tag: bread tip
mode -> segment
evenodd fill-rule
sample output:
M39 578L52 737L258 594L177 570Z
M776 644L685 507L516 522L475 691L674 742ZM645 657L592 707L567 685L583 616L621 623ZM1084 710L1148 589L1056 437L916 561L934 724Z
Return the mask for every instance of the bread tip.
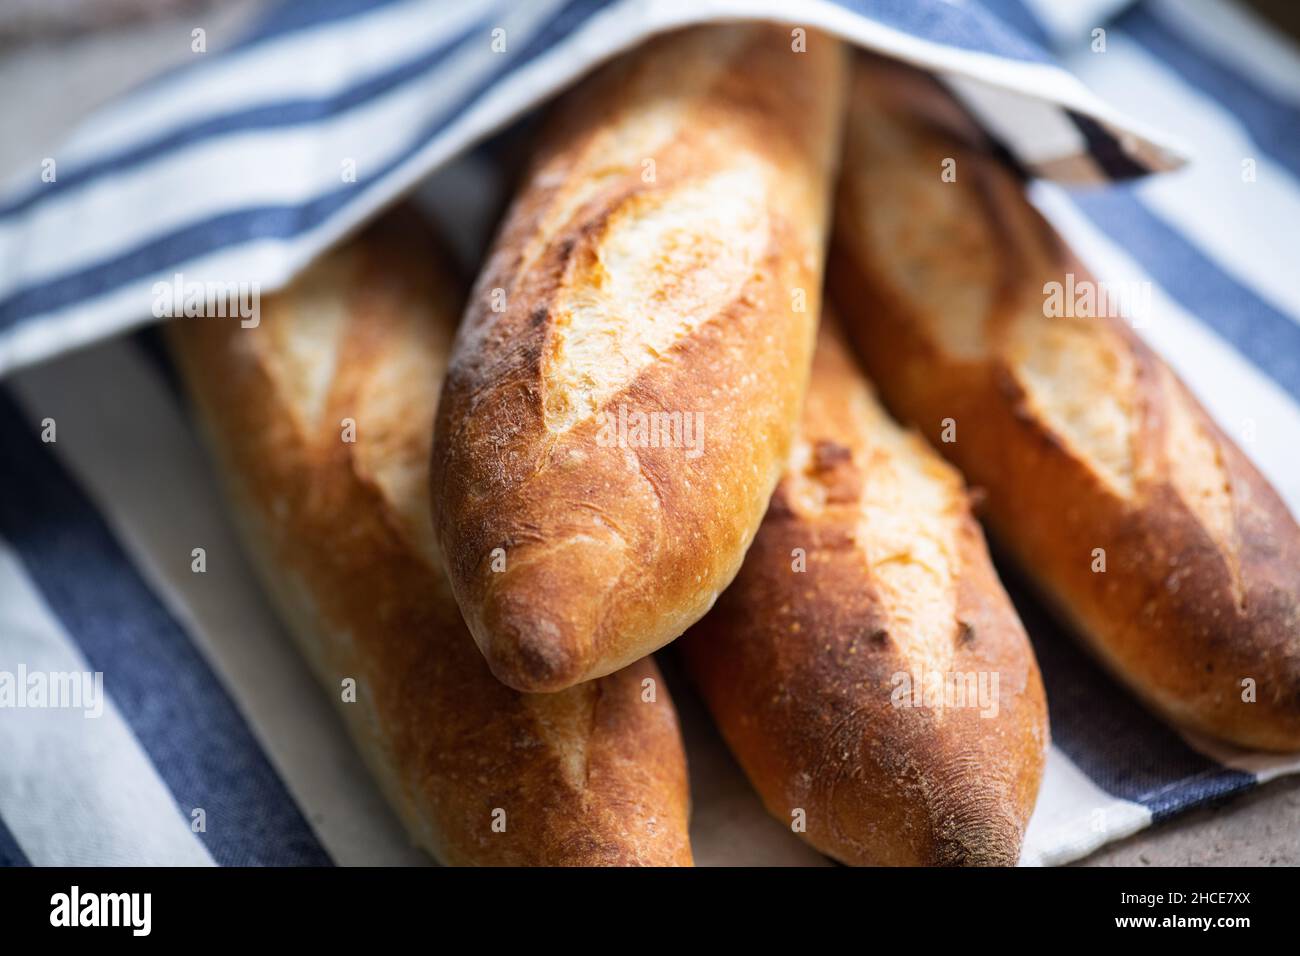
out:
M997 807L970 807L963 815L963 819L952 822L935 842L931 864L941 866L978 867L1010 867L1018 864L1021 851L1022 827Z
M640 630L631 634L631 642L613 634L610 617L629 602L631 589L624 584L628 563L628 546L614 531L583 528L580 534L553 532L534 542L509 549L504 569L486 572L471 584L473 598L466 616L479 647L497 678L512 688L526 693L555 692L610 673L653 648L646 648L640 653L609 654L611 647L639 649Z
M580 649L586 644L574 628L551 617L542 603L511 591L496 594L484 604L481 614L481 628L474 628L474 636L494 676L512 689L526 693L553 693L569 688L589 678L590 663Z

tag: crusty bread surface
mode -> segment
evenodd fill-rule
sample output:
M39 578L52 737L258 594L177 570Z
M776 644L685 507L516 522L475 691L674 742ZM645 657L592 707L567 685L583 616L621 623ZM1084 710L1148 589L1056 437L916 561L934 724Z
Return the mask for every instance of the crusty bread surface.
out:
M287 289L264 302L256 329L223 319L180 319L169 328L170 340L217 459L250 554L298 644L339 706L357 746L417 844L445 863L459 865L689 865L688 798L685 760L674 708L653 661L647 658L607 677L554 695L520 695L494 679L466 630L444 574L430 519L428 466L435 405L460 301L439 263L439 250L412 213L404 210L326 257ZM343 702L343 681L356 681L355 702Z
M1108 667L1152 708L1177 725L1245 747L1284 751L1300 749L1300 531L1283 501L1170 370L1117 314L1117 296L1085 298L1100 288L1028 201L1021 181L989 151L927 119L917 103L934 95L927 81L878 63L863 62L855 76L829 281L859 352L888 407L929 436L985 496L984 513L993 534ZM955 160L956 181L944 182L940 174L946 159Z
M1049 735L1043 686L1029 641L995 573L959 475L918 436L890 421L832 327L820 334L801 432L762 526L736 580L712 611L679 642L689 669L725 738L771 814L838 861L861 865L1014 865L1042 776Z
M844 56L838 43L814 33L797 53L787 27L733 23L663 35L583 81L550 116L542 143L476 284L450 361L437 421L433 473L435 520L455 592L473 636L499 679L523 691L555 690L611 672L672 640L707 610L738 569L784 462L807 378L818 311L830 188L838 147Z

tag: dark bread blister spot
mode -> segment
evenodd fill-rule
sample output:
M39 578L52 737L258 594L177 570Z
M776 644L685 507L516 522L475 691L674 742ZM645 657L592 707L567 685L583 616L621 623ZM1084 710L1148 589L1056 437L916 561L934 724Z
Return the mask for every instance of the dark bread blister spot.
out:
M845 446L830 440L820 439L815 442L813 452L813 467L816 472L824 472L832 470L842 464L851 464L852 456L851 450Z

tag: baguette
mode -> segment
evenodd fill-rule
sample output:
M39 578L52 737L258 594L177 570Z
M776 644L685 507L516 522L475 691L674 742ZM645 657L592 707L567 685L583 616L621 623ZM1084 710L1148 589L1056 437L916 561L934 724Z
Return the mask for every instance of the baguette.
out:
M187 320L169 326L170 341L216 456L247 548L292 634L327 690L338 699L345 678L356 680L355 703L340 703L349 732L416 843L445 863L457 865L689 865L687 772L675 711L653 661L648 658L602 680L555 695L520 695L495 681L466 631L443 573L428 511L428 461L438 384L450 345L459 298L439 268L438 251L412 213L391 217L309 269L294 285L263 303L260 325L249 330L219 319ZM645 681L655 681L657 701L642 702Z
M854 865L1014 865L1043 773L1048 737L1044 691L1032 648L993 568L959 475L920 439L889 420L836 334L826 327L820 336L799 440L740 574L712 611L679 642L687 665L727 742L771 814L788 825L804 822L807 840L830 857Z
M920 118L926 82L865 64L856 77L829 282L869 372L890 409L925 432L985 495L985 513L993 537L1017 561L1106 666L1151 708L1176 725L1248 748L1300 750L1300 529L1277 494L1206 413L1172 371L1117 317L1050 309L1052 293L1093 281L1027 199L1021 181L989 151ZM941 182L939 171L946 158L956 159L957 182Z
M836 41L813 35L806 53L792 52L789 31L763 24L702 27L659 38L584 82L559 108L482 271L453 350L437 419L433 473L435 520L454 590L475 639L497 677L521 691L553 691L615 671L675 638L706 611L734 575L760 521L788 448L808 374L819 304L830 186L838 147L844 56Z

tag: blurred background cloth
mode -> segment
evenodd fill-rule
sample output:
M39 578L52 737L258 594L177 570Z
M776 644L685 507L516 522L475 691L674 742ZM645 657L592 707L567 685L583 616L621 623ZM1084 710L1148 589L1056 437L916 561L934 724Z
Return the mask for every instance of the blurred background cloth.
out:
M1226 0L1060 3L1043 0L843 0L794 4L743 0L639 3L341 0L271 6L196 4L178 20L148 20L95 44L100 56L123 56L122 72L144 81L146 49L177 68L94 113L60 146L39 123L2 122L13 183L0 198L0 368L14 370L0 390L0 671L104 671L108 704L98 720L61 710L0 710L0 861L11 863L419 863L267 605L240 554L167 365L151 335L112 336L151 321L152 284L159 279L258 281L269 292L362 222L413 189L472 274L502 197L501 157L519 150L518 132L506 129L599 62L670 25L721 16L789 17L934 71L1037 181L1031 195L1104 281L1151 283L1151 311L1141 329L1300 514L1300 311L1295 234L1300 208L1300 54L1290 42ZM1026 842L1025 863L1062 863L1188 808L1300 768L1300 760L1241 753L1186 739L1149 716L1093 664L1007 573L1045 673L1054 737L1044 788ZM694 800L692 834L699 863L824 863L761 808L678 672L670 648L664 657L687 735ZM59 83L90 83L31 20L22 45L1 30L0 85L6 97L62 102ZM193 548L205 548L207 572L192 573ZM504 54L489 49L496 27L507 30ZM339 177L343 159L356 161L356 183ZM40 441L47 418L57 423L57 443ZM1104 188L1065 188L1060 181L1111 182ZM55 180L42 181L43 160L56 160Z
M81 34L90 30L176 15L203 7L209 0L6 0L0 6L0 42L10 41L23 42L43 37Z

